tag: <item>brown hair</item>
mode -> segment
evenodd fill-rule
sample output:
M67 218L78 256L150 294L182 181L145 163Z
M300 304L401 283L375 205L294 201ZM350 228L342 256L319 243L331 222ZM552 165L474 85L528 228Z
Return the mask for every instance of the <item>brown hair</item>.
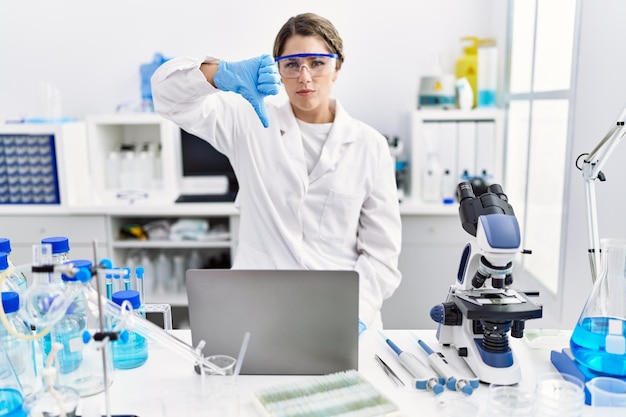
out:
M343 42L337 30L330 21L313 13L305 13L290 18L283 26L278 33L275 39L273 51L274 57L281 56L283 52L286 41L294 35L309 36L314 36L322 40L326 45L330 52L340 55L336 63L337 69L340 69L345 57L343 53Z

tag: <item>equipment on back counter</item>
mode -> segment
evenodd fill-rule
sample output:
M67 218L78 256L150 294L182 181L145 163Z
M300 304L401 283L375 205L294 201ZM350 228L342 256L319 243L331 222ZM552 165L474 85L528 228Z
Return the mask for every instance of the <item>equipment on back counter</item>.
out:
M456 77L452 74L443 74L435 76L427 76L421 77L419 89L418 108L438 108L451 109L456 107Z
M513 260L517 253L531 253L521 249L521 237L518 223L507 197L499 184L490 185L485 193L476 197L469 182L461 182L456 189L460 204L459 212L463 229L476 238L465 246L462 254L456 281L450 288L445 302L431 308L431 318L438 323L437 338L444 345L453 344L477 377L483 382L507 385L518 383L521 378L520 367L509 345L508 338L509 329L512 337L522 338L525 320L542 318L542 306L529 299L528 295L510 288L513 283L512 270Z

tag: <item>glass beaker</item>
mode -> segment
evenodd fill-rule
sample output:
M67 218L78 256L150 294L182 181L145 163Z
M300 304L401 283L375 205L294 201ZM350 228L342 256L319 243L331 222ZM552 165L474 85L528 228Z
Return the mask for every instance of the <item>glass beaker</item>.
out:
M588 299L579 318L570 340L571 352L579 363L591 369L606 375L621 376L626 376L626 239L601 239L601 267Z

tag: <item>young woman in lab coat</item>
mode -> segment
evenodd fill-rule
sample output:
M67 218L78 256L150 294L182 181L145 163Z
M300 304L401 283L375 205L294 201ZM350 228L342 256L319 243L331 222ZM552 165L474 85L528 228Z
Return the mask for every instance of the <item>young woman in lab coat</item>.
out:
M234 269L298 269L357 270L360 278L360 332L364 327L382 329L380 310L384 299L390 297L399 285L402 276L397 266L401 243L401 224L395 179L395 170L385 138L371 127L349 116L336 99L330 97L344 60L342 40L332 23L317 15L308 13L289 18L277 35L273 51L274 59L267 55L236 62L228 62L212 57L193 58L185 57L174 58L161 66L151 78L155 110L191 133L206 140L229 158L238 180L239 190L235 204L240 209L240 233ZM289 100L281 105L264 104L263 97L280 92L281 80Z

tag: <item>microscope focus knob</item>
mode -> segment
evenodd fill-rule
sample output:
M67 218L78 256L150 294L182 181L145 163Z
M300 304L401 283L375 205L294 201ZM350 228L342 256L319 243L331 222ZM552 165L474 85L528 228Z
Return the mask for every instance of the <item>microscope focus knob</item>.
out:
M431 308L430 315L433 320L438 323L445 325L462 325L462 315L455 303L451 302L445 302L434 306Z

